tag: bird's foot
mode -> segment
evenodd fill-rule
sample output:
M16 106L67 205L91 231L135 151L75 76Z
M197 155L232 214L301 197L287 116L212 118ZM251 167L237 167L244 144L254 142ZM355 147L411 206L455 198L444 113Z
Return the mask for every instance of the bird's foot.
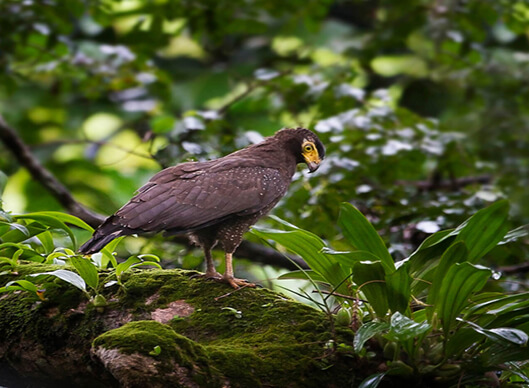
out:
M192 278L204 278L210 280L210 279L213 280L221 282L225 281L223 275L216 271L207 272L206 270L206 273L199 273L192 276Z
M236 278L232 276L224 276L221 280L229 284L235 289L237 289L243 287L249 287L254 288L257 286L253 283L249 283L246 279L242 279Z
M223 279L223 275L216 271L211 271L213 272L206 272L204 275L206 279L209 279L217 281L222 281Z

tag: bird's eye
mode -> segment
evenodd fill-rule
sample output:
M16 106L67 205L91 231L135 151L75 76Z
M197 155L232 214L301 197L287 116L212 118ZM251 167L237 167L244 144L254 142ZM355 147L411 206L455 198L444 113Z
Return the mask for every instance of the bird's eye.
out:
M312 146L310 145L305 145L304 148L305 151L308 152L312 151Z

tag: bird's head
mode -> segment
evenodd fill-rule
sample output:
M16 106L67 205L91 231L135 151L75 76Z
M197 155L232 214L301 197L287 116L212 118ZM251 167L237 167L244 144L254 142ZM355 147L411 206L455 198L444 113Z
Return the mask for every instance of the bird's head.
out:
M288 128L280 131L275 135L279 137L285 137L289 145L290 150L295 154L298 163L306 163L310 172L312 173L318 169L321 162L325 156L325 149L322 143L316 134L309 130L304 128Z

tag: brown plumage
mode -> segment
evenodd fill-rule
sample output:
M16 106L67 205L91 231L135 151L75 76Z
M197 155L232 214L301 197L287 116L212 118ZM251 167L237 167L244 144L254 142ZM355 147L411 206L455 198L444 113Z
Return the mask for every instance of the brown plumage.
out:
M241 242L243 234L260 218L269 212L286 193L297 164L303 162L307 164L311 172L316 170L325 154L324 147L316 135L305 128L282 130L261 142L218 159L205 162L190 162L167 168L159 172L140 188L135 196L97 229L91 239L81 246L80 252L86 254L98 252L110 241L120 236L164 231L168 234L188 234L190 238L204 249L207 267L206 277L227 282L236 288L242 285L254 285L233 277L232 254ZM211 250L219 242L225 252L226 270L224 277L217 273L211 255Z

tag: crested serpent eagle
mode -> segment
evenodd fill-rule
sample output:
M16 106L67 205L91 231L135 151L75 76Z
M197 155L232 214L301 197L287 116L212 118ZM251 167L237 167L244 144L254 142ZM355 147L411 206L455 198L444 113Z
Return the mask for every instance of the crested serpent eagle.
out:
M120 236L164 231L168 234L187 234L191 240L203 248L206 261L206 277L229 283L234 288L254 285L233 276L232 255L241 242L243 234L259 219L268 213L286 193L298 163L306 163L310 172L315 172L325 155L324 146L315 134L306 128L291 129L284 129L256 144L215 160L203 162L188 162L164 169L152 177L145 185L140 188L135 196L113 215L106 219L96 230L91 239L80 247L80 252L86 254L98 252L110 241ZM211 255L211 250L218 242L225 252L226 270L223 276L216 271Z

